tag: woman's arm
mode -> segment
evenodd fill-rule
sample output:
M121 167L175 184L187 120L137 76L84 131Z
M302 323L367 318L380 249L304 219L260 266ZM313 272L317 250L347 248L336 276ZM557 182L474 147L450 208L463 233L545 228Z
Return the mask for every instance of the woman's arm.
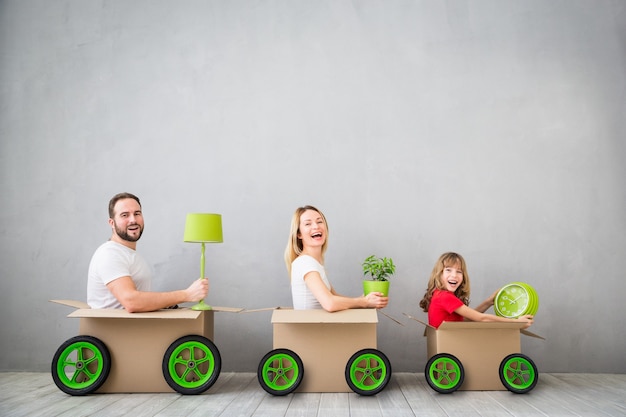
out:
M388 302L388 297L383 297L381 293L371 293L366 296L362 296L354 298L342 296L336 293L332 288L329 290L324 283L320 275L317 271L311 271L304 276L305 283L310 290L326 311L332 312L355 308L382 308L386 306Z

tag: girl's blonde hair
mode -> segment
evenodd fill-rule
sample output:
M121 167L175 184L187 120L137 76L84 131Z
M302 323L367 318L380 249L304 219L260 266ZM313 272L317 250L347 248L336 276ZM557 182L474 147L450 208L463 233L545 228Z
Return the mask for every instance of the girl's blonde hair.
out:
M300 222L300 219L303 213L309 210L317 212L322 218L326 227L326 239L322 247L322 255L324 254L327 248L328 240L328 224L324 215L320 210L310 205L306 205L296 209L292 218L289 238L286 249L285 248L284 258L289 275L291 277L291 267L292 263L298 256L302 254L303 249L302 240L298 238Z
M443 290L445 287L440 278L441 278L443 271L446 267L460 267L463 274L463 280L461 285L457 289L454 294L460 299L462 300L465 305L469 305L470 289L470 281L465 261L461 255L453 252L448 252L441 255L434 266L429 280L427 290L419 304L422 309L427 313L435 289Z

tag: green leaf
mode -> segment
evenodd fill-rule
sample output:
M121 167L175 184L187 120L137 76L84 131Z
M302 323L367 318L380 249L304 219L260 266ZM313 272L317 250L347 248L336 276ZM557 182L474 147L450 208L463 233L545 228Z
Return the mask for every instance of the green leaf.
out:
M394 263L392 259L387 257L379 258L374 255L370 255L363 261L362 266L364 275L370 275L373 280L383 281L387 281L389 277L395 273L396 268Z

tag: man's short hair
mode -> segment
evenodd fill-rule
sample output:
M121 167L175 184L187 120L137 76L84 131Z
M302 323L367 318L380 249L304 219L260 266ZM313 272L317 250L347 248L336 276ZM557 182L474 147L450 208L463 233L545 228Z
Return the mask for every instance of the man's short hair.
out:
M115 215L114 208L116 204L119 200L126 199L130 198L135 200L139 205L141 208L141 203L138 197L132 194L127 192L122 192L124 193L119 193L117 194L110 200L108 209L109 213L109 218L113 219Z

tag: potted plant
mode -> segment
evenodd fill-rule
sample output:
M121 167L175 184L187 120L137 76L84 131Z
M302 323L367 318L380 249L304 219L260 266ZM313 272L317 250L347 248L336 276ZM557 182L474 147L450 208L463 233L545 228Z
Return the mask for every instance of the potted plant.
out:
M363 283L364 294L366 295L372 292L380 292L387 296L388 296L389 286L389 277L395 273L395 264L391 258L383 257L382 258L371 255L366 258L362 264L363 272L365 276L370 275L372 280L364 280Z

